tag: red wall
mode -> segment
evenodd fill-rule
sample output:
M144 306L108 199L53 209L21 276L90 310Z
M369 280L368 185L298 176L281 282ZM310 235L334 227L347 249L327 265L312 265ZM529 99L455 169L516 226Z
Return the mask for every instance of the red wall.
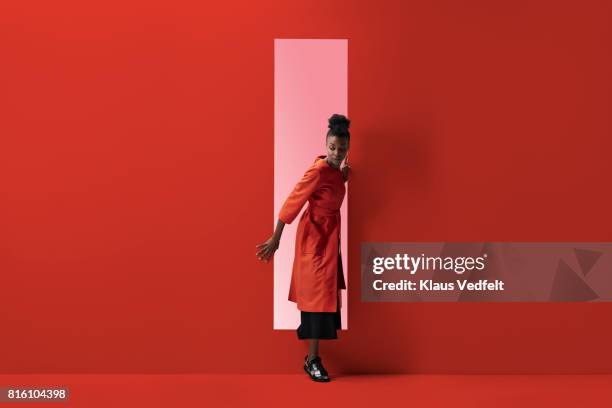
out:
M610 303L482 303L468 304L360 303L359 252L362 241L611 241L611 47L609 2L371 1L222 2L214 6L199 2L126 2L24 1L0 5L0 273L0 373L45 372L298 372L305 350L293 331L272 331L272 265L257 263L254 245L269 237L273 221L273 38L349 38L349 114L353 121L349 207L349 330L336 342L323 342L321 351L331 370L347 372L482 373L612 373Z

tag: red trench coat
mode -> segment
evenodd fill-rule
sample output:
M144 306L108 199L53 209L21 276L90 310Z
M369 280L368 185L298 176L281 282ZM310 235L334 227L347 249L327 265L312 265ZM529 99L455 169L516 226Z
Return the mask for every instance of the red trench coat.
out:
M288 197L279 213L279 219L289 225L297 216L304 205L308 201L308 206L302 214L297 227L294 259L288 300L297 303L298 310L310 312L335 312L340 305L337 305L340 289L346 289L341 263L340 244L340 233L341 229L340 209L346 192L342 171L332 167L327 163L324 156L318 156Z

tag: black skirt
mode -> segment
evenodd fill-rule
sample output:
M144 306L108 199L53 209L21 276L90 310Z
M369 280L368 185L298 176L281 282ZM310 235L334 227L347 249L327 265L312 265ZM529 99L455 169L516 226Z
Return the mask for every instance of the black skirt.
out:
M309 312L301 311L301 323L297 330L298 339L337 339L337 330L341 329L341 316L339 308L337 308L336 312Z
M341 320L339 290L338 292L336 312L311 312L301 311L301 323L297 330L298 339L337 339L337 334L336 330L341 330ZM339 254L338 261L338 273L342 275L342 265L341 257Z

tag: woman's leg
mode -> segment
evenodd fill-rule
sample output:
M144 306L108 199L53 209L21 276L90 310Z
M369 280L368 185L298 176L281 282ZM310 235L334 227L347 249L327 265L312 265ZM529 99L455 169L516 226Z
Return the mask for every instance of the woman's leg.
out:
M314 358L318 356L319 350L319 339L309 339L309 353L308 360L310 361Z

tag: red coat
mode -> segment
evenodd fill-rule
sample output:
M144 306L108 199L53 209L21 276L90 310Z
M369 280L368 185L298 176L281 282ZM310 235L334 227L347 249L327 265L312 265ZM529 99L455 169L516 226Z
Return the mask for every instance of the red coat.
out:
M279 219L289 225L297 216L304 205L308 201L308 206L302 214L297 227L293 267L288 300L297 303L298 310L312 312L336 312L337 304L340 289L346 289L343 273L341 268L340 239L341 224L340 210L346 191L341 170L331 167L325 160L325 156L318 156L288 197L279 213Z

